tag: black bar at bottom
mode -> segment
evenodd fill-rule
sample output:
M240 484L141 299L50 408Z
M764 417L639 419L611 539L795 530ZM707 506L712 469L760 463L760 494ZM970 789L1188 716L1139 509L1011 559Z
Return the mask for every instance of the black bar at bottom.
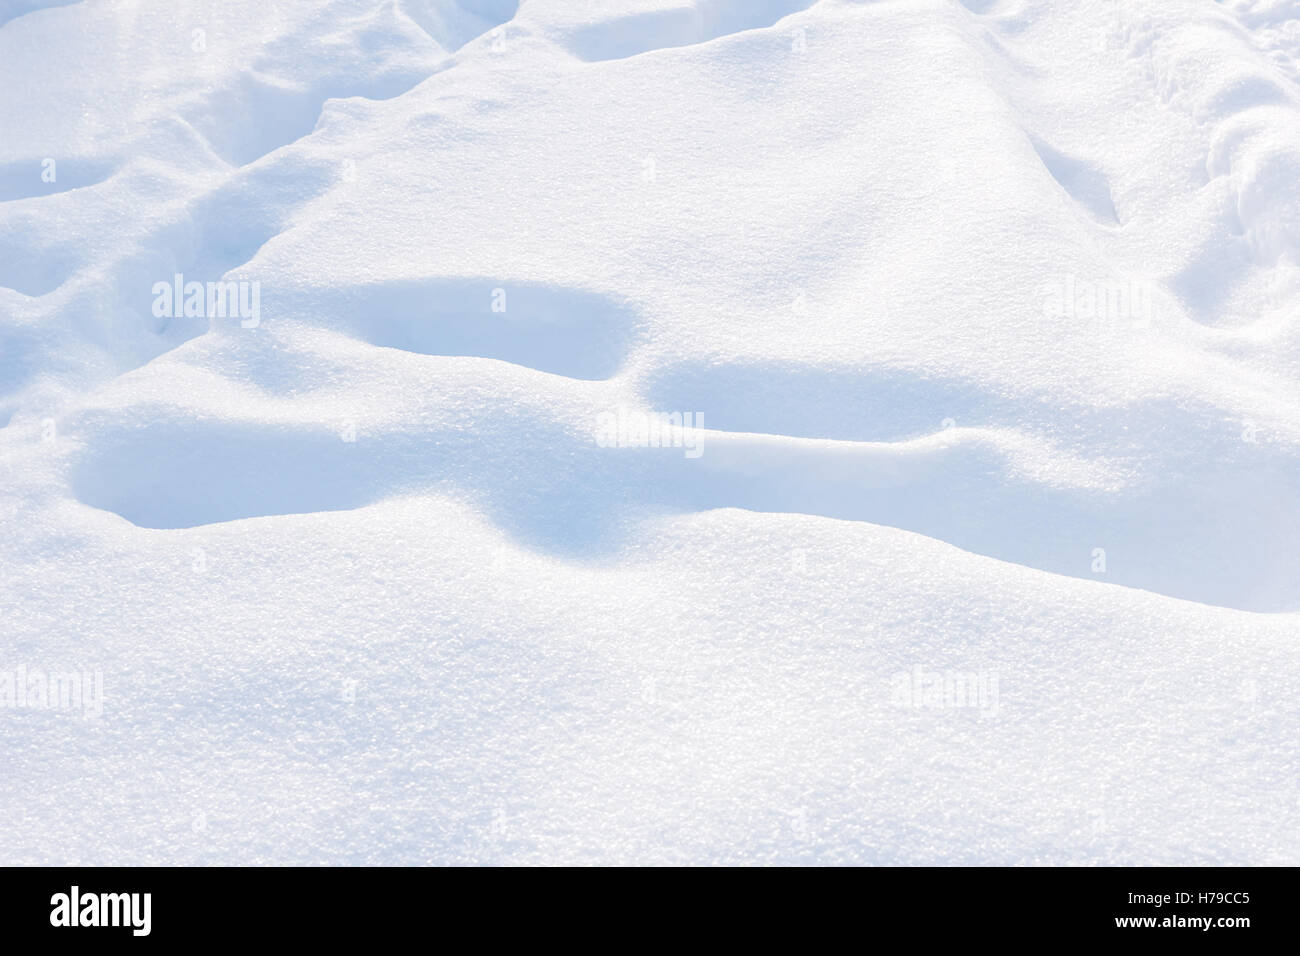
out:
M0 935L7 948L72 941L82 945L192 941L205 943L286 942L297 948L316 940L331 947L399 941L439 927L448 931L476 922L495 939L502 930L559 929L581 936L621 918L654 930L695 925L717 934L765 934L774 928L850 931L863 940L897 932L925 945L1060 941L1132 941L1135 945L1211 941L1219 945L1295 944L1294 868L1187 868L1084 869L1080 868L858 868L828 879L827 875L679 874L652 896L636 886L618 887L619 876L603 876L604 894L584 885L581 875L570 888L548 875L542 894L525 878L517 885L504 884L503 877L422 869L338 868L11 868L0 871ZM705 880L726 894L705 891Z

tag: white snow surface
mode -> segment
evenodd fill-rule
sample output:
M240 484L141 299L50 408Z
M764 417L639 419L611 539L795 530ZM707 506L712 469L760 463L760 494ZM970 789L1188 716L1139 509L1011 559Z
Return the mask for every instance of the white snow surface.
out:
M100 673L103 709L7 696L0 707L2 864L1299 864L1300 846L1300 0L335 0L301 4L245 0L0 1L0 675ZM157 315L155 286L174 278L258 284L258 316ZM649 412L701 415L696 448L609 447L599 423Z

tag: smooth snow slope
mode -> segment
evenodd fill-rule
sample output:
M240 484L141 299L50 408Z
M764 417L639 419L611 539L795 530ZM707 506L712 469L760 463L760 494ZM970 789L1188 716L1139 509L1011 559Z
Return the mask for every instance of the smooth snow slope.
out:
M0 749L5 863L959 863L1296 864L1300 859L1300 88L1300 4L1291 0L335 0L323 3L0 0ZM256 316L157 314L155 286L175 277L258 284ZM653 412L702 416L683 447L610 447L603 425ZM103 710L17 698L17 674L101 673Z

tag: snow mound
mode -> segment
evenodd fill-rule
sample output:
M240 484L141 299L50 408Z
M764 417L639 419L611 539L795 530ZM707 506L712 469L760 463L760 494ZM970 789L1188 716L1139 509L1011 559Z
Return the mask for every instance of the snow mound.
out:
M1296 684L1300 656L1300 4L1287 0L1050 3L1046 0L332 0L320 6L110 0L67 5L0 1L0 522L0 713L7 767L45 788L10 788L0 807L13 826L4 862L115 864L354 863L1295 863L1300 854ZM18 695L18 676L100 674L99 704Z

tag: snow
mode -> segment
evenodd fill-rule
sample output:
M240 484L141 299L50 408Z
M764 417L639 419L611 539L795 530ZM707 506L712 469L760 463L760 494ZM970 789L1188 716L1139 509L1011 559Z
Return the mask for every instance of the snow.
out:
M1300 5L1290 0L752 0L330 0L324 3L0 0L0 746L5 864L475 863L1296 864L1300 859L1300 202ZM102 676L102 709L18 691L18 671ZM676 421L640 446L635 422Z

